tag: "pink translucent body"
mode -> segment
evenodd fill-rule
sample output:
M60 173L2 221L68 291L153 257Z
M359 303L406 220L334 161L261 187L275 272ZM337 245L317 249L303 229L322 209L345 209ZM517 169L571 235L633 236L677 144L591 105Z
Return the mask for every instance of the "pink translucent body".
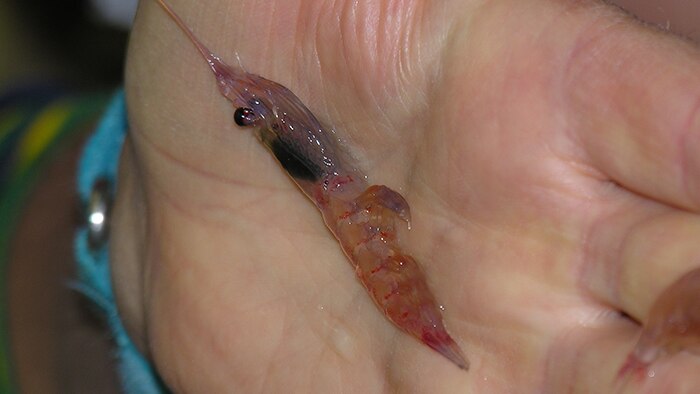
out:
M683 350L700 355L700 267L684 275L664 290L651 308L648 320L636 345L619 374L621 377L634 372L645 374L650 365L660 357L671 355Z
M409 206L401 195L385 186L374 185L367 188L363 181L356 184L343 184L336 190L321 190L317 203L329 228L335 235L356 271L357 275L376 304L394 324L449 359L461 368L467 369L468 364L460 349L445 329L439 307L428 287L423 272L413 257L404 253L399 246L397 226L407 226L410 222ZM353 195L359 186L365 190L354 198L345 198L345 194Z
M235 107L249 107L257 117L253 125L261 142L270 149L295 182L320 210L328 227L337 239L354 268L358 277L375 303L393 324L438 352L463 369L468 369L468 362L459 347L446 331L439 306L428 288L424 274L414 258L402 251L397 231L399 226L410 226L410 212L408 204L400 194L385 186L368 185L366 176L359 171L339 144L333 133L322 127L311 112L288 89L274 82L226 64L208 50L163 0L158 0L159 4L182 29L209 64L217 80L220 91Z

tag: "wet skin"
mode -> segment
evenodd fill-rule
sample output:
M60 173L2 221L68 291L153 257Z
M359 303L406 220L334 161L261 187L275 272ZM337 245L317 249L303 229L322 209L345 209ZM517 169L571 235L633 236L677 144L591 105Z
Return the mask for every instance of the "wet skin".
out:
M411 204L413 229L406 235L411 254L422 263L452 334L468 350L472 368L467 374L396 329L377 312L317 213L252 134L234 125L232 108L220 97L206 65L154 2L144 2L135 26L128 63L127 89L133 128L123 156L113 239L116 291L130 331L176 392L268 391L371 392L403 390L441 392L562 392L572 386L581 392L606 392L632 348L655 300L668 285L698 265L700 228L700 55L693 45L640 25L613 8L592 2L504 1L481 2L400 3L384 13L385 3L280 2L266 5L212 1L206 8L180 0L171 3L206 44L232 64L237 50L247 69L288 86L322 121L334 126L374 183L392 185ZM699 384L700 359L682 352L654 363L655 378L629 382L631 393L644 386L672 392Z

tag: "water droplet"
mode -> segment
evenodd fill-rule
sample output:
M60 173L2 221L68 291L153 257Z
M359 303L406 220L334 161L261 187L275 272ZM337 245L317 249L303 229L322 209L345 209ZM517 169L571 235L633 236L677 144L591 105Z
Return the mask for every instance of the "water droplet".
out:
M441 311L445 311L445 307L443 305L439 305L439 308Z
M331 335L331 342L335 351L342 357L348 360L351 360L355 358L357 351L357 344L355 338L346 330L342 326L337 326L333 328Z

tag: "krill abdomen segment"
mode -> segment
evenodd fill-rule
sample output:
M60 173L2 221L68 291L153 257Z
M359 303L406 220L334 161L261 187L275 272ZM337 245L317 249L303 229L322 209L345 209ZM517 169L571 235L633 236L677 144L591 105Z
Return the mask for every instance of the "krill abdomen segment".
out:
M369 187L351 202L330 200L329 208L336 216L334 231L355 268L357 275L375 303L396 326L446 357L462 369L468 369L468 362L459 347L447 332L443 322L441 310L428 286L424 273L414 258L401 250L396 227L402 221L410 222L410 213L409 206L401 195L385 186L374 185Z
M640 342L637 346L636 352L641 354L652 353L645 348L652 347L658 347L662 353L671 354L687 348L697 348L700 344L700 267L685 274L662 292L652 307L647 325L644 328ZM654 360L643 360L649 362Z
M700 267L687 273L681 277L664 290L654 303L650 311L648 320L642 329L640 338L618 374L620 376L625 376L632 371L644 371L661 356L671 355L684 350L700 355Z

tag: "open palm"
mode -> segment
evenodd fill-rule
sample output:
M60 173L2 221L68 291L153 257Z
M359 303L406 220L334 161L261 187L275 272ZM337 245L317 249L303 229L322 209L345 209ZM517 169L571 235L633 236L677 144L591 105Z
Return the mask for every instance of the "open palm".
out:
M700 54L692 45L643 27L611 7L592 2L539 1L367 2L280 1L268 2L212 0L206 6L174 0L172 6L211 49L229 63L240 61L247 70L287 85L324 122L332 126L371 181L398 189L412 206L413 228L404 240L406 251L418 259L444 312L447 327L470 359L472 368L467 373L391 325L370 300L319 215L248 130L235 127L232 108L217 92L212 74L185 37L152 0L143 2L133 35L128 66L127 87L132 129L123 158L112 247L117 294L130 331L175 392L522 392L608 392L658 294L679 276L700 263ZM664 387L666 393L700 384L700 359L683 353L654 363L654 378L630 381L628 389Z

